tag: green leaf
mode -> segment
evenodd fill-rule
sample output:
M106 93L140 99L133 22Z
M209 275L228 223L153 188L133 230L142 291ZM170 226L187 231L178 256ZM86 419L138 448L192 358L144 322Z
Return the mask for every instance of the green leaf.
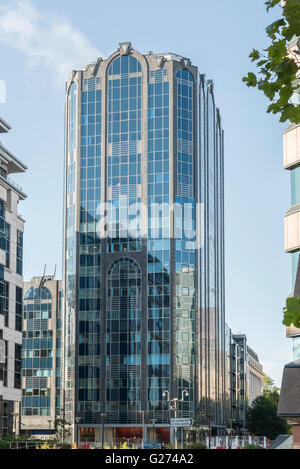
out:
M276 62L278 62L287 56L287 45L285 39L282 39L278 41L273 41L272 45L267 49L268 53L268 57Z
M249 72L247 77L244 77L242 81L246 83L248 87L256 87L257 85L257 79L255 74L251 72Z
M254 49L253 50L249 56L249 59L250 57L252 61L255 61L259 59L260 58L260 54L258 50Z
M278 114L281 122L289 121L299 125L300 121L300 106L295 106L290 102L293 91L295 88L294 84L299 70L298 64L288 54L289 41L295 37L300 37L300 0L287 0L284 7L280 9L282 17L275 21L266 28L266 34L271 41L269 47L261 54L257 49L253 49L249 57L253 63L257 61L258 73L249 72L247 76L243 78L243 82L249 87L254 87L259 89L271 102L267 109L268 113ZM267 0L265 3L267 11L280 4L280 0ZM292 320L299 321L298 315Z
M300 298L297 298L291 297L286 299L286 306L284 309L284 317L283 324L287 326L293 326L298 327L300 323Z
M282 27L286 25L286 23L285 19L281 19L274 22L266 28L266 31L269 37L275 39L276 35L279 31L280 27Z
M268 60L266 59L264 60L262 60L257 63L257 66L260 67L266 64L267 62L268 64Z
M268 0L265 2L266 8L267 6L267 11L268 11L275 6L281 2L281 0Z
M283 14L287 21L289 25L291 37L296 36L296 37L300 36L300 19L299 4L299 0L288 0L284 8L283 13Z

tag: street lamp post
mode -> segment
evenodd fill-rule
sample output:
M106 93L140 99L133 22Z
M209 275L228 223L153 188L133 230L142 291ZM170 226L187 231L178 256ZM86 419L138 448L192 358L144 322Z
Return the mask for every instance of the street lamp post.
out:
M104 449L105 433L104 435L105 429L105 420L106 414L104 413L101 414L102 431L101 440L102 438L102 444L101 442L102 449Z
M17 434L17 419L19 415L20 414L16 412L12 414L14 418L14 423L15 429L14 427L15 432L14 433L15 442L16 444Z
M213 417L209 414L206 414L205 416L208 422L209 434L208 434L209 450L211 449L211 417Z
M206 419L207 419L208 425L208 431L209 429L208 437L209 449L211 449L211 421L212 415L204 413L199 415L203 417Z
M187 397L189 396L189 392L187 390L183 390L181 399L176 398L170 399L170 394L168 390L165 390L162 395L162 396L167 398L167 402L169 402L171 412L173 409L174 413L174 418L177 419L178 415L178 403L180 402L184 402L185 397ZM174 437L175 443L175 449L177 449L177 428L176 426L174 427L175 439Z
M144 449L145 445L145 411L140 411L141 416L142 420L142 449Z
M78 426L79 422L80 424L81 418L82 417L75 417L75 430L74 434L75 438L75 443L77 444L79 443Z
M151 420L153 427L153 442L152 446L154 450L155 433L155 427L156 419L151 419Z
M50 437L51 425L52 421L50 418L48 421L47 419L49 426L49 439L50 441Z
M232 439L233 427L233 423L234 419L229 419L230 421L230 429L229 444L229 448L231 451L232 447Z
M209 430L209 449L211 449L211 415L207 415Z

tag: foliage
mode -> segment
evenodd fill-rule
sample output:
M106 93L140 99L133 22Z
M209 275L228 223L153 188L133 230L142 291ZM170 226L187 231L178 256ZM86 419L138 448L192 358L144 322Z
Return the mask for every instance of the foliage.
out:
M52 445L48 443L43 443L42 445L38 447L39 450L43 450L56 449L55 445Z
M65 419L61 418L57 418L54 423L55 433L57 441L61 441L63 444L71 438L71 430L65 427L70 426L70 425Z
M286 305L284 309L284 315L283 324L287 326L292 326L292 325L297 328L300 327L300 298L289 297L286 301Z
M7 439L3 440L5 439L1 440L0 441L0 450L3 449L10 449L10 441Z
M58 450L69 449L73 449L72 445L68 444L54 444L49 442L45 442L37 448L40 450Z
M125 440L125 442L121 444L119 448L117 448L116 444L112 449L109 445L105 444L103 448L103 449L107 450L114 449L128 450L132 450L136 449L134 445L132 443L131 447Z
M198 443L192 443L189 445L185 446L185 449L195 449L202 450L207 449L207 447L205 443L204 442L200 442Z
M10 441L8 442L15 441L15 437L12 435L7 434L3 434L2 436L2 440L5 441Z
M271 45L262 52L254 49L249 56L252 62L256 62L258 69L258 75L250 71L243 79L247 86L257 88L264 93L271 103L268 108L268 113L280 114L280 121L284 122L288 120L296 124L300 123L300 107L290 101L293 93L300 91L300 85L295 83L297 78L298 66L296 62L300 57L298 52L293 53L293 57L288 57L288 43L295 37L300 36L300 0L287 0L282 11L283 14L281 18L269 25L266 29L267 36L271 41ZM267 11L281 3L281 0L269 0L265 2Z
M273 401L277 406L279 402L280 393L280 389L274 385L274 382L269 376L265 375L263 379L263 395Z
M277 417L277 412L279 397L279 391L275 388L266 390L263 395L256 398L247 412L247 429L252 435L259 436L265 436L271 440L275 439L278 435L290 433L290 427L284 419Z

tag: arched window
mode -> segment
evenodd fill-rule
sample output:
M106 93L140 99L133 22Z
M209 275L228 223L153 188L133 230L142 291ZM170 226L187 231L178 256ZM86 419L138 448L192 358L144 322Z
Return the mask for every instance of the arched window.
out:
M52 298L52 296L48 288L44 287L38 288L31 287L25 294L24 299L25 301L30 300L34 301L35 300L51 300Z
M141 359L141 270L139 264L131 258L123 257L115 260L108 269L107 282L106 325L106 352L106 376L113 384L107 391L106 411L109 416L107 420L113 422L118 421L126 424L131 423L137 424L140 420L139 411L141 407L140 399Z
M177 72L176 77L191 83L195 82L193 76L189 70L185 69L182 69Z
M128 274L133 273L141 273L141 271L138 263L134 260L130 258L120 258L115 261L111 265L108 270L108 275L114 275L112 276L119 275L125 276Z
M194 79L191 73L185 69L181 69L176 73L177 81L177 107L178 111L177 130L178 150L177 161L178 165L177 186L177 195L186 198L191 198L194 196L193 187L194 167L193 157L194 125Z
M112 63L109 68L109 75L132 74L141 72L141 65L136 58L133 57L129 55L125 56L117 57Z

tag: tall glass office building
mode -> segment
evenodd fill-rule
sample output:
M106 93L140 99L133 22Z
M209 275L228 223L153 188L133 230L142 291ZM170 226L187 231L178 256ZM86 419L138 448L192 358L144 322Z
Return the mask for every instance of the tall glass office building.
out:
M222 429L224 425L225 377L224 258L223 156L223 134L220 115L215 103L213 82L200 73L189 59L170 53L143 55L132 48L130 43L121 43L119 49L107 60L99 59L82 70L72 72L66 90L65 226L64 298L65 302L65 415L75 425L74 434L76 439L101 441L101 415L105 414L106 438L140 437L141 429L141 411L145 411L146 426L158 440L168 439L171 412L168 399L182 398L184 390L189 393L178 406L178 417L193 417L210 414L213 427Z

